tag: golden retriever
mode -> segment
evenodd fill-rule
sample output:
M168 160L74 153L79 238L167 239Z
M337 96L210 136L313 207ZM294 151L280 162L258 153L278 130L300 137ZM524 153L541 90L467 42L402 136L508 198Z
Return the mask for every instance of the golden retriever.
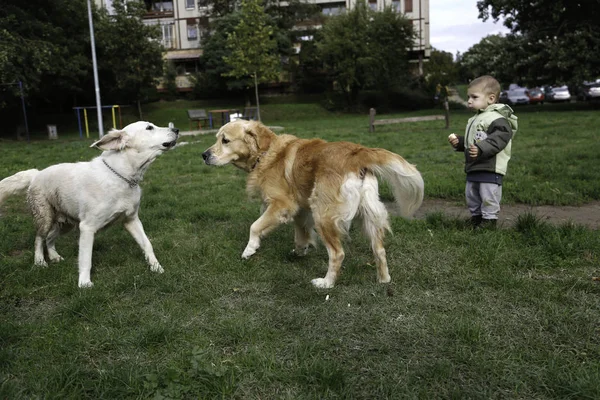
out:
M327 249L329 257L328 270L325 277L311 280L314 287L329 288L333 287L338 276L345 255L342 245L342 240L355 216L361 216L364 230L370 239L377 268L377 280L382 283L391 282L383 242L385 231L390 229L387 210L379 198L377 175L390 183L403 216L411 216L423 202L424 183L419 171L400 156L384 149L368 148L361 145L347 142L328 142L318 139L302 139L288 134L276 135L260 122L239 120L226 124L218 130L216 143L202 154L205 164L218 166L231 164L249 173L247 187L249 194L260 193L266 208L261 217L252 224L248 243L241 257L245 259L255 254L260 245L261 238L280 224L295 221L295 254L305 255L310 244L316 245L315 227Z

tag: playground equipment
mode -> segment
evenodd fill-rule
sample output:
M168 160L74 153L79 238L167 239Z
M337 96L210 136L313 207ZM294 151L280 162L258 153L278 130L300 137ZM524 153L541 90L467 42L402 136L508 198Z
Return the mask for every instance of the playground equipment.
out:
M86 138L89 138L89 129L87 113L87 109L96 109L96 106L85 106L81 107L73 107L74 111L75 110L78 122L79 132L80 138L83 138L81 119L81 110L83 110L84 122L85 126ZM115 109L119 110L118 111L119 121L119 128L122 128L123 124L122 122L121 107L123 106L117 105L107 105L100 108L109 108L112 110L112 114L113 128L117 128L116 119Z
M20 94L22 108L24 124L28 143L30 140L30 135L29 131L28 120L26 111L25 98L23 89L23 85L22 81L17 81L19 82L11 83L0 83L0 86L5 86L18 85Z

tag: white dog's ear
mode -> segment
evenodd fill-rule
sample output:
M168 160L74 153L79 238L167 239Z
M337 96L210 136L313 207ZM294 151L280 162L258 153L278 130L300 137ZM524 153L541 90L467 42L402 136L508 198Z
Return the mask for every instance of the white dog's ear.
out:
M126 131L115 130L111 130L108 134L104 136L100 139L92 144L90 147L95 147L99 149L104 151L111 150L122 150L126 147L129 140L129 136L127 135Z

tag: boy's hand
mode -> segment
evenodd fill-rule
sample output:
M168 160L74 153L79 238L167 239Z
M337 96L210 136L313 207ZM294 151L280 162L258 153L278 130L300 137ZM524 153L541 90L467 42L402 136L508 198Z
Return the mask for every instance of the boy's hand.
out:
M472 158L477 158L479 154L479 149L476 145L472 144L469 148L469 156Z
M448 138L449 143L455 148L456 148L459 142L459 140L457 136L453 133L449 135Z

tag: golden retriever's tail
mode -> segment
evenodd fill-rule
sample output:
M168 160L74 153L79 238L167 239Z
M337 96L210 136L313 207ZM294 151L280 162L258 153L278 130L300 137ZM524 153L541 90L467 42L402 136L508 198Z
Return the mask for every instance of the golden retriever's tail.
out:
M375 164L369 166L375 173L388 182L392 189L396 201L400 208L400 214L404 217L411 217L418 209L422 203L424 195L424 182L422 176L415 166L407 162L405 159L398 155L382 149L377 149L377 160Z
M13 195L24 194L29 187L32 180L39 172L37 169L32 169L28 170L19 172L0 181L0 206L4 202L6 198Z

